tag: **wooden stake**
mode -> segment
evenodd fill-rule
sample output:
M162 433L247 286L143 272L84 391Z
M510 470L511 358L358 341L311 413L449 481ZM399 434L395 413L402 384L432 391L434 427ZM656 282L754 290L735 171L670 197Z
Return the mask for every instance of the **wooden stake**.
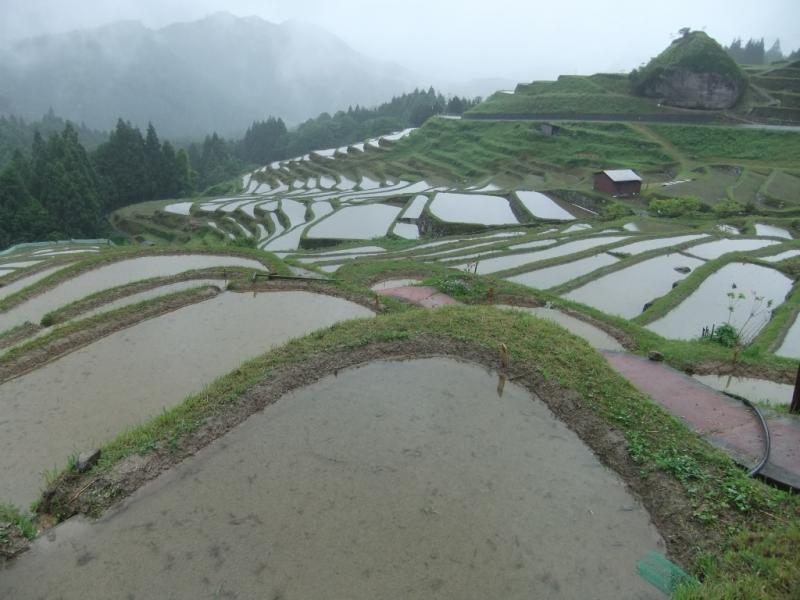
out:
M510 364L510 357L507 345L504 343L500 343L500 357L501 367L504 369L508 369Z

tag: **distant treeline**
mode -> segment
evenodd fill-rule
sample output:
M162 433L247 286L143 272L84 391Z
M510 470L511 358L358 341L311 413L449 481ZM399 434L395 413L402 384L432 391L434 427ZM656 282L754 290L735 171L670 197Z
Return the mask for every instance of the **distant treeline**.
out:
M144 135L138 128L121 119L110 133L97 132L65 121L50 113L38 122L28 123L13 117L0 117L0 249L19 242L97 236L106 234L105 214L120 207L143 201L187 196L233 178L249 167L304 154L313 150L342 146L409 127L419 126L431 116L443 113L460 114L478 103L480 99L446 98L431 88L399 96L375 108L351 107L332 116L324 113L290 131L281 119L273 117L252 123L242 139L229 141L214 133L207 136L201 144L193 143L186 148L177 148L168 141L160 141L155 128L151 123Z
M0 169L10 162L16 151L29 152L35 133L37 132L46 137L54 133L59 133L63 131L66 124L65 120L56 116L51 109L41 120L28 122L23 119L13 116L0 116ZM88 150L94 150L102 143L108 139L108 133L90 129L83 125L73 125L82 145Z
M67 122L60 133L52 133L45 139L37 130L33 135L28 156L17 149L8 163L0 172L0 248L20 242L67 238L96 237L104 233L106 228L104 216L107 212L133 202L178 196L188 193L192 190L192 173L185 150L176 151L168 141L160 142L154 127L150 126L145 136L136 128L120 119L115 130L90 154L80 142L77 127Z
M750 39L744 44L741 38L736 38L725 50L738 64L755 65L770 64L774 62L786 60L795 60L800 58L800 50L798 50L785 57L781 48L780 40L776 39L772 46L768 49L765 49L765 42L763 38L759 39Z
M208 135L202 144L191 144L188 149L192 165L197 172L199 189L203 189L233 177L248 165L260 165L302 155L311 151L347 145L409 127L417 127L432 116L445 113L459 115L480 102L480 98L463 98L456 96L448 99L431 88L401 95L375 108L351 107L332 115L324 113L299 125L296 129L288 130L281 118L270 117L265 121L256 121L250 126L241 140L227 141L216 134Z

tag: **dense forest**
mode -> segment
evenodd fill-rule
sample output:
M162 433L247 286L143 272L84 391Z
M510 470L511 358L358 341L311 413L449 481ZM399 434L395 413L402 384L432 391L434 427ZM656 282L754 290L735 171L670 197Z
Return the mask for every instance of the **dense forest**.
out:
M279 117L253 123L240 140L226 140L214 132L201 143L190 143L187 148L177 147L169 141L161 141L152 123L144 134L136 127L121 119L110 133L97 132L62 120L50 113L38 122L29 123L13 117L0 118L0 249L18 242L99 236L106 233L104 214L126 205L149 200L182 197L235 178L248 168L300 155L310 151L353 143L408 127L418 126L433 115L444 113L459 114L478 103L479 99L446 98L432 88L401 95L375 108L351 107L332 116L325 113L290 130Z
M0 248L19 242L70 238L95 237L105 232L104 216L108 211L133 202L177 196L191 191L192 177L186 152L182 150L175 151L169 142L160 143L154 128L150 125L145 138L138 129L120 119L115 130L90 154L79 140L78 130L68 122L60 133L52 133L45 139L37 130L33 135L29 154L16 150L8 164L0 172Z

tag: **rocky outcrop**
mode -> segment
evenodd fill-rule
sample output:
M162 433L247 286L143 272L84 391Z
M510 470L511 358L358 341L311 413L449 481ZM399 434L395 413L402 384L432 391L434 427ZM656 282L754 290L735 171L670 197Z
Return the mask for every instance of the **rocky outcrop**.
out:
M677 107L697 109L726 109L735 105L744 90L744 86L741 81L712 72L694 72L687 69L669 69L652 78L643 86L642 93L646 96L660 99L663 104Z

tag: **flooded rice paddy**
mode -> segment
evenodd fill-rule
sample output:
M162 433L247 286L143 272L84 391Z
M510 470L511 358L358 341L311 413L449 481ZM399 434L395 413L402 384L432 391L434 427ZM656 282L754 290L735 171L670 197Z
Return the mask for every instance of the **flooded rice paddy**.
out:
M555 309L543 307L529 307L502 305L498 305L499 308L522 311L557 323L575 335L582 338L594 348L600 350L623 351L624 347L613 337L601 329L577 318Z
M483 274L493 273L518 267L523 265L560 257L580 252L593 248L611 244L624 240L627 236L608 236L604 237L590 238L577 240L535 252L510 255L482 260L478 263L477 274ZM468 265L460 265L459 268L463 268Z
M735 377L727 375L694 375L693 378L719 391L728 392L746 398L752 402L756 402L774 405L790 405L794 389L794 385L783 384L761 379Z
M600 268L616 263L619 259L605 253L595 255L567 263L525 273L507 278L510 281L540 289L548 289L565 283L576 278L590 273Z
M746 340L752 339L770 319L771 311L766 308L766 301L773 300L772 310L783 303L792 286L792 281L776 269L745 263L729 263L704 280L694 292L664 317L648 324L647 328L667 338L674 339L694 339L700 337L703 328L728 322L730 301L727 295L730 292L746 294L746 298L735 304L729 321L736 329L744 327L742 334ZM760 304L753 300L754 295L763 296L764 302ZM758 312L752 319L748 316L754 311ZM734 284L738 287L732 290Z
M756 235L758 236L775 237L787 239L792 239L791 233L785 229L771 225L761 224L755 224Z
M775 352L777 355L789 358L795 358L800 359L800 320L796 316L794 321L788 330L780 346Z
M321 239L327 238L338 239L369 239L385 236L401 209L391 206L380 204L345 207L322 220L308 230L307 237Z
M360 598L661 598L660 594L636 574L635 563L650 551L663 551L664 543L645 510L618 479L538 398L509 381L499 397L497 375L480 367L440 357L406 362L375 362L339 373L288 394L226 435L148 484L96 522L74 518L40 540L0 578L0 596L24 599L43 597L107 598L109 589L124 590L134 597Z
M261 270L266 268L259 261L234 256L194 255L181 255L151 256L128 259L102 266L62 282L55 287L15 307L4 313L0 313L0 332L28 321L37 325L43 316L48 312L99 291L144 279L174 275L188 270L217 267L244 267Z
M4 286L0 286L0 299L7 297L39 281L68 266L63 264L58 266L42 270L17 280ZM8 328L0 325L0 332ZM0 313L0 319L2 319L2 313Z
M676 268L686 267L693 270L705 263L701 260L678 254L668 254L643 261L601 277L565 294L564 297L591 306L609 314L621 316L629 319L638 316L644 309L644 305L670 292L675 282L684 279L689 274L676 271Z
M773 240L745 239L722 239L697 245L689 248L686 252L695 256L709 260L718 258L725 254L732 252L742 252L755 250L780 243Z
M558 203L542 193L533 191L517 191L516 195L527 211L532 215L541 219L560 220L573 220L577 218L568 211L561 207Z
M650 251L669 247L709 237L705 234L697 234L695 235L688 235L640 241L616 248L615 252L623 254L635 255Z
M244 361L292 338L347 319L371 316L371 312L362 306L337 298L305 292L271 292L254 295L246 293L225 293L205 301L141 323L108 336L25 375L0 385L0 496L0 500L26 507L36 496L45 470L61 467L69 455L108 441L120 432L182 401L186 395L197 392L216 378L234 369Z
M446 193L438 193L430 205L430 212L443 221L450 222L492 225L517 224L517 219L511 209L507 199L497 196L493 196L474 194Z

